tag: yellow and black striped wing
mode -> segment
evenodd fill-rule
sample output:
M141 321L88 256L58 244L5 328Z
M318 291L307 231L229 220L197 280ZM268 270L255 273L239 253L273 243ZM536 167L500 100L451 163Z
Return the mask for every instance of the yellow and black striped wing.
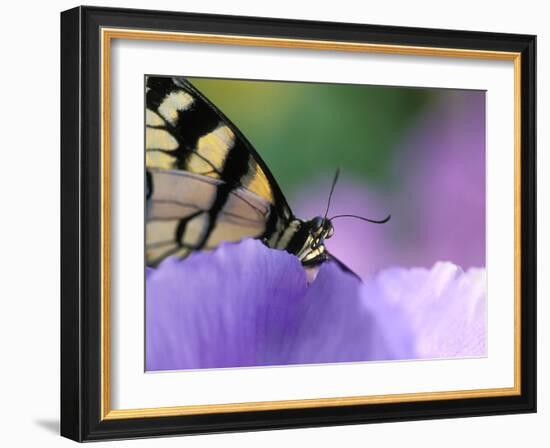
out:
M155 265L170 254L184 257L193 251L211 249L223 241L237 241L246 237L260 238L267 241L282 233L292 219L292 214L283 195L265 164L252 146L230 120L184 78L146 76L146 105L145 128L146 152L146 222L146 256L148 265Z

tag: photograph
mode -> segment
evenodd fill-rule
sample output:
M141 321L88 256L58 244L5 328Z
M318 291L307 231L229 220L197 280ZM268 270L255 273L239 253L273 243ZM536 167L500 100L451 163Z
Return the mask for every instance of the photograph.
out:
M146 371L226 368L486 356L487 298L485 259L486 138L485 91L350 84L314 83L145 75L145 238L146 292L145 303Z
M60 434L74 441L87 441L396 422L537 412L537 353L536 34L477 27L470 30L434 23L424 27L402 20L316 19L309 14L291 18L234 14L79 6L62 11L60 42L61 243Z

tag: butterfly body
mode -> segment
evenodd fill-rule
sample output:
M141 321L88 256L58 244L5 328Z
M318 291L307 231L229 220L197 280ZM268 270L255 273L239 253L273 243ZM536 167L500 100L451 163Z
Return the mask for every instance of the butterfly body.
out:
M304 265L316 265L330 258L323 242L333 235L332 222L324 216L302 221L295 217L273 176L257 152L235 125L205 97L184 78L148 76L146 80L146 259L148 265L154 266L168 256L186 257L194 251L213 249L223 241L238 241L244 238L257 238L271 248L284 250L297 256Z
M325 248L324 241L332 236L333 232L333 228L330 220L322 217L316 217L310 220L306 221L295 218L287 224L286 228L281 232L273 235L264 241L269 247L284 250L297 256L304 265L313 265L321 263L328 259L328 253Z

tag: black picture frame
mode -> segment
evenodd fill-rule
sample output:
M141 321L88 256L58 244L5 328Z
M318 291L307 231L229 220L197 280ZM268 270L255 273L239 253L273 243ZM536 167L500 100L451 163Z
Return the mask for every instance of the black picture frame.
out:
M536 36L526 35L321 22L92 7L78 7L61 13L61 435L79 441L305 427L536 412L536 72ZM432 400L395 403L317 407L310 408L113 419L102 419L101 334L101 212L101 137L100 30L104 27L323 41L370 43L422 47L521 53L521 143L521 238L520 363L520 393L512 396Z

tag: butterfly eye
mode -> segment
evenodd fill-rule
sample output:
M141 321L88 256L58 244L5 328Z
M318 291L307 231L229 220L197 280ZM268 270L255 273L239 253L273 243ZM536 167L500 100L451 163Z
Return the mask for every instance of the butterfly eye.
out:
M326 233L326 234L325 238L328 239L332 237L334 233L334 228L331 226Z
M323 218L321 217L315 217L312 221L312 226L314 231L318 231L322 229L323 223Z

